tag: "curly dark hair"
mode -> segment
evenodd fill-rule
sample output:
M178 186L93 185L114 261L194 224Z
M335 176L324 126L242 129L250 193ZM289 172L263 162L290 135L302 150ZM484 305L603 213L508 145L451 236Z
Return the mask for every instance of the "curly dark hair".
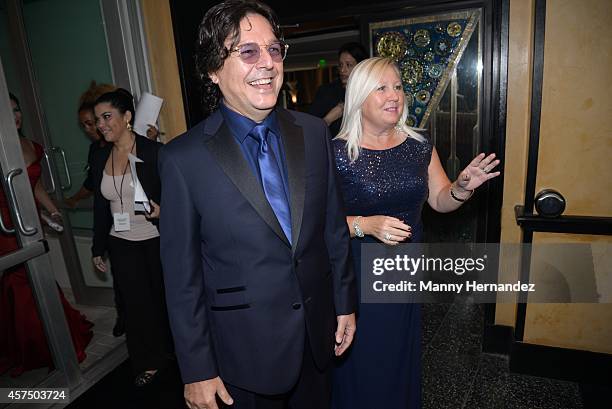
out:
M117 89L117 86L109 84L102 83L98 84L95 80L92 80L87 90L80 96L78 106L78 112L85 111L93 111L97 98L106 93L111 92Z
M209 9L204 16L198 28L194 59L197 77L200 81L203 113L207 116L218 108L221 96L220 87L209 78L209 74L216 72L222 68L225 60L229 55L229 51L225 44L226 39L231 39L230 49L236 46L240 39L240 21L249 14L259 14L268 20L276 37L282 39L282 32L276 15L272 9L264 3L256 0L227 0Z

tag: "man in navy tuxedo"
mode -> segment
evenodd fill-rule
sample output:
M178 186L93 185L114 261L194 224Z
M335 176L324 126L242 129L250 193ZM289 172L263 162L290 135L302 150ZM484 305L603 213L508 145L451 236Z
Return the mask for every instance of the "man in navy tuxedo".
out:
M196 63L203 85L204 105L209 117L161 149L159 162L162 184L161 245L168 309L188 407L214 409L224 404L241 409L283 408L300 409L324 409L330 407L330 364L334 355L339 356L350 346L355 332L356 285L349 259L349 236L337 183L327 127L320 118L275 107L283 79L283 60L287 51L276 16L268 6L255 0L230 0L210 8L199 27Z

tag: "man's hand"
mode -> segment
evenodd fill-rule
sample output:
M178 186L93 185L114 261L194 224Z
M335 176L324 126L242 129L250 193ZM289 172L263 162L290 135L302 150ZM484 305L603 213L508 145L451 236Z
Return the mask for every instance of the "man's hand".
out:
M356 324L355 313L348 315L341 315L337 316L337 320L338 326L335 335L335 355L338 356L342 355L351 344L353 340L355 334L356 328Z
M223 402L228 405L233 405L233 400L227 391L220 377L217 377L212 379L191 383L185 385L184 394L186 404L189 409L218 409L218 406L216 402L216 395L218 395Z

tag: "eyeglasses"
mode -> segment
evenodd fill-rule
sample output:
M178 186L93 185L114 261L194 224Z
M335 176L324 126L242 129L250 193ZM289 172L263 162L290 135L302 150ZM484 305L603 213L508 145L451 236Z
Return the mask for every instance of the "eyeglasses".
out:
M260 45L256 43L247 43L240 45L228 50L230 53L237 52L242 61L248 64L254 64L258 62L261 56L261 48L265 48L274 62L281 62L285 59L289 45L282 41L278 41L269 45Z

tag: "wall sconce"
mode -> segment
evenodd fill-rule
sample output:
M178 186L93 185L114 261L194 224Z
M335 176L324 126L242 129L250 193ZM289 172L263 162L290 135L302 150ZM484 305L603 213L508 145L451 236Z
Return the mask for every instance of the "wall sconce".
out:
M291 100L293 104L297 104L297 97L298 93L297 84L297 80L293 80L291 81L287 81L287 85L289 89L289 92L291 96Z

